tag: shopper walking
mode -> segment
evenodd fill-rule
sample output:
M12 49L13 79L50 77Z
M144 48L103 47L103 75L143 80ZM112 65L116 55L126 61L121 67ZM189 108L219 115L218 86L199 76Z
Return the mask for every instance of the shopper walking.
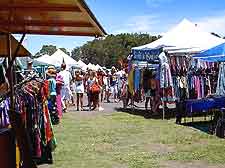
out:
M71 83L72 77L71 73L67 70L66 69L66 64L63 63L61 66L61 71L59 73L63 78L64 84L62 88L62 94L61 92L62 97L63 111L66 112L69 102L71 99L71 95L72 93L70 89L70 85Z
M90 104L89 109L91 105L93 102L93 108L90 110L95 110L97 107L99 111L102 111L102 108L100 108L99 100L99 96L101 87L99 84L96 74L96 72L92 71L88 80L87 79L87 84L90 96Z

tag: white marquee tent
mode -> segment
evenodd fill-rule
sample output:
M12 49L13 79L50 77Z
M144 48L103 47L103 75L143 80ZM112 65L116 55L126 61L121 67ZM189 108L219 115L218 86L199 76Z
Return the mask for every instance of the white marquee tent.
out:
M200 52L208 49L223 43L225 42L225 40L217 37L208 32L202 31L198 26L191 22L186 19L184 19L184 20L167 33L161 38L151 43L141 46L132 48L132 50L143 50L154 49L163 47L165 51L166 50L173 53L180 52Z
M86 71L87 67L87 65L82 61L80 60L77 62L81 69L85 71Z
M97 69L95 65L90 63L87 65L88 70L89 69L94 70L96 71Z
M102 70L104 69L98 64L95 66L97 70L101 69Z
M36 59L38 61L46 63L51 64L57 67L60 67L64 60L64 63L69 67L73 67L80 68L79 64L72 58L61 50L59 48L54 54L50 56L48 55L44 55Z
M49 59L51 59L49 55L48 54L44 54L46 55L42 55L41 57L35 59L35 60L40 62L47 63L51 64L51 60ZM48 62L48 60L49 60L49 61Z

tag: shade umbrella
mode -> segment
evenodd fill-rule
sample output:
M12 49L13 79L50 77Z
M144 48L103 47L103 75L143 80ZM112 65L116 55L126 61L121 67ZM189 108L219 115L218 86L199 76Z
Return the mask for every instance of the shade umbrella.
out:
M202 52L198 54L193 56L193 58L199 59L209 62L224 62L225 60L225 43L221 44L212 48Z

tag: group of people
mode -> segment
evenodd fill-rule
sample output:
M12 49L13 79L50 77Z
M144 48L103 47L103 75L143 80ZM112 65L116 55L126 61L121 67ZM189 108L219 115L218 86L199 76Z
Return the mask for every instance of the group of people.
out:
M110 97L112 97L114 102L116 103L120 100L121 96L122 85L126 83L127 74L122 70L118 70L114 67L108 70L99 69L96 71L89 69L85 71L79 70L81 69L76 69L71 71L67 70L66 64L62 64L59 72L54 71L55 75L51 75L52 71L52 66L48 67L46 74L48 80L50 80L57 77L63 80L63 83L60 89L60 91L62 106L63 111L66 112L69 105L72 105L76 107L77 111L91 111L95 110L102 111L104 110L101 105L104 101L110 104ZM87 96L87 104L84 105L84 96ZM49 88L53 90L53 87L56 87L56 84L55 84Z
M117 103L121 100L127 104L131 99L131 103L134 98L130 97L128 86L128 74L126 68L122 69L116 69L114 66L110 69L98 69L97 71L89 69L85 71L79 69L71 70L69 71L67 66L64 62L58 70L53 66L49 66L46 72L45 76L49 83L49 91L50 97L55 97L52 102L55 100L58 105L58 107L62 109L62 112L66 112L69 105L75 106L78 111L91 111L95 110L102 111L105 109L101 106L103 102L108 103L112 102ZM151 75L147 75L144 83L146 83L143 88L143 100L145 100L145 109L148 110L148 105L150 101L151 112L157 113L160 102L160 99L157 92L159 85L155 79L155 73L150 73ZM87 104L84 104L84 96L87 101ZM32 65L27 67L31 70Z

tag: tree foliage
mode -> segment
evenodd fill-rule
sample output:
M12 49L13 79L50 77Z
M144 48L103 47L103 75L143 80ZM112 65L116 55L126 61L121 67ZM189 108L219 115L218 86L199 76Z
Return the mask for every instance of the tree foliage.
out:
M159 36L152 36L148 34L141 34L136 33L132 34L128 34L108 35L107 37L103 38L96 39L88 42L82 46L73 49L71 54L73 58L77 60L80 59L87 63L91 62L91 63L103 65L109 67L113 65L117 65L118 61L125 58L130 54L131 50L131 48L149 43L154 41L161 37Z
M57 50L57 46L51 45L43 45L41 49L38 53L36 53L34 57L36 58L41 56L45 54L51 55L55 53ZM65 48L58 48L60 49L67 54L70 55L70 51L69 53Z
M70 55L70 51L69 53L65 48L58 48L68 55Z
M51 55L55 52L57 51L57 47L53 45L43 45L41 49L38 53L36 53L34 57L39 57L45 54Z

